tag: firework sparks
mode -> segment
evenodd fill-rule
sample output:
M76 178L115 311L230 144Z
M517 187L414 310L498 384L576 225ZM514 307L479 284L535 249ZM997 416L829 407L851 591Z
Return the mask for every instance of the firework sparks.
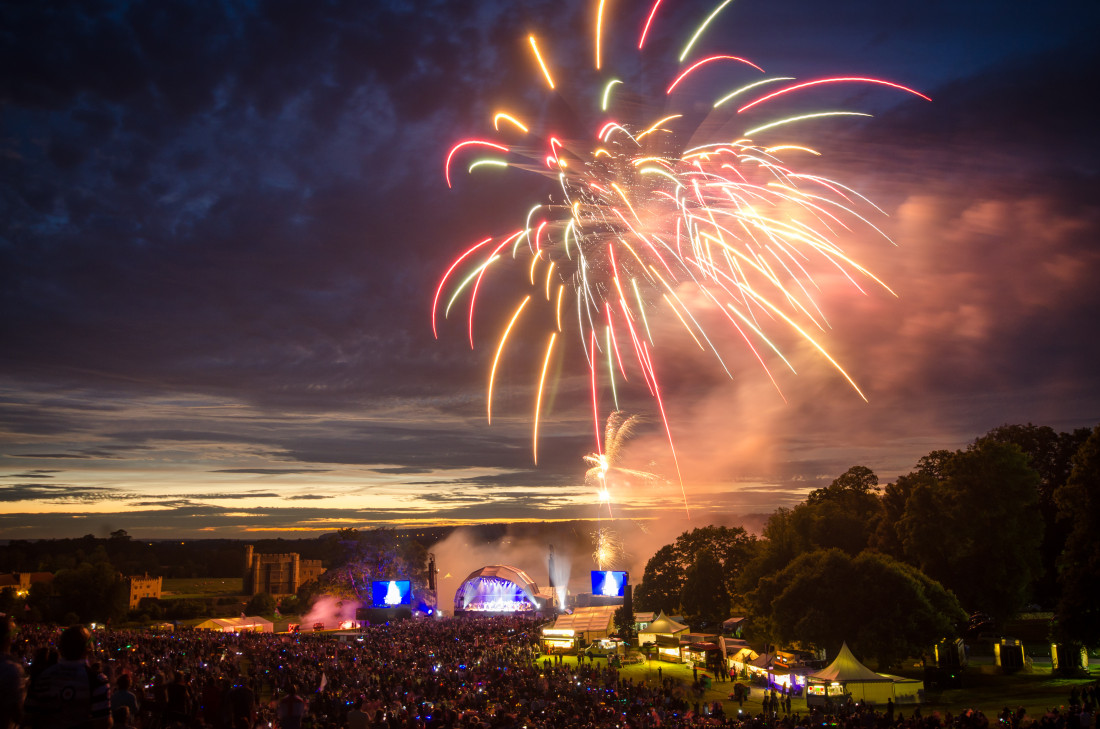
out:
M483 278L511 268L533 286L498 337L489 380L490 408L494 375L522 311L525 330L545 321L544 356L533 367L536 389L533 451L537 462L539 425L552 359L568 349L555 336L563 331L563 310L575 309L577 332L588 370L597 447L586 476L610 508L607 477L618 469L616 452L635 422L618 414L621 387L647 390L657 406L678 474L679 465L658 378L657 353L687 342L710 354L730 377L726 340L741 340L779 391L775 368L795 369L782 351L780 335L800 341L819 353L865 400L854 379L818 340L829 326L817 300L821 287L815 272L837 272L861 293L863 281L894 293L843 249L838 238L858 227L881 234L868 217L883 212L850 188L826 177L797 171L786 158L813 159L821 154L811 145L774 137L817 124L870 115L850 109L809 110L776 118L766 116L775 98L798 99L802 90L861 84L927 99L922 93L894 82L859 75L801 81L787 76L759 79L764 69L740 55L715 55L692 59L693 48L731 1L723 0L701 16L653 106L662 112L647 116L644 103L619 103L627 83L613 73L605 2L597 0L593 61L603 78L590 105L590 139L569 139L526 122L521 114L497 112L491 120L501 140L473 138L457 143L446 156L443 175L452 187L452 166L465 158L470 174L499 174L507 167L538 171L557 185L551 201L531 208L520 231L494 245L485 240L462 253L446 272L433 300L433 333L442 292L452 277L459 282L445 309L467 295L469 339L473 347L476 292ZM698 90L698 77L723 70L735 88L712 101L714 111L704 127L689 121L690 102L681 114L667 108ZM555 93L569 92L567 77L555 85L545 51L531 34L527 41L547 87ZM601 391L615 403L605 444L599 442ZM646 14L637 52L643 52L661 1L656 0ZM706 139L703 129L724 129L723 136ZM467 159L476 151L492 153L491 158ZM777 89L771 83L794 82Z
M592 557L599 570L606 570L615 566L626 556L623 543L617 533L607 527L600 527L591 534L594 545Z
M643 422L643 418L637 414L627 415L620 411L614 411L608 417L606 425L602 452L595 452L584 456L583 460L589 467L585 475L585 484L597 488L597 498L601 511L606 506L609 517L613 517L611 510L612 495L611 490L615 484L625 481L632 477L644 481L655 482L661 480L658 475L643 471L625 468L621 464L625 444L633 435L639 424Z

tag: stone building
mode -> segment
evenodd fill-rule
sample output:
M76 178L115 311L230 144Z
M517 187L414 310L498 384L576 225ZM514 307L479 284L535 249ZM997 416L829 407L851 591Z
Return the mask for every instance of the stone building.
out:
M126 578L129 589L129 608L132 610L139 607L141 599L146 598L160 599L162 595L162 576L150 577L147 573L143 576L131 576Z
M47 572L19 572L0 574L0 589L11 587L18 595L24 596L28 593L32 584L40 582L51 582L55 576L51 573Z
M302 584L319 578L325 572L320 560L301 559L298 553L278 554L267 554L255 553L253 545L247 545L245 555L244 594L253 595L263 592L274 595L295 593Z

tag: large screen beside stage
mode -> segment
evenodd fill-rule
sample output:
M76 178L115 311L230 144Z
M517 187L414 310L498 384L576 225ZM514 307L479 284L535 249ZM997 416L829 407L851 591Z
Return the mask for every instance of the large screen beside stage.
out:
M602 571L592 570L591 575L592 594L597 595L617 597L623 597L628 573L624 571Z
M372 584L372 607L379 608L395 607L401 605L407 606L411 604L411 582L407 580L374 580Z

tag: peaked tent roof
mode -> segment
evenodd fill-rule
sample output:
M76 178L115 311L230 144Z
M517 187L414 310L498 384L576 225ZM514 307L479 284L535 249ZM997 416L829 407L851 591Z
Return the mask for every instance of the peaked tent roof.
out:
M653 621L643 630L638 632L643 633L666 634L674 635L681 632L688 630L688 626L677 622L666 616L662 610Z
M875 672L863 665L851 652L845 642L833 662L828 666L821 670L809 675L808 678L825 681L846 682L882 682L891 681L891 678Z

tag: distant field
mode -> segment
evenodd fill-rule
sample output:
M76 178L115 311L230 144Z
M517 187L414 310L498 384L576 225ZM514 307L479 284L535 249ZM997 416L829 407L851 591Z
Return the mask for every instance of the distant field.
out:
M164 578L162 586L162 599L207 598L228 596L233 597L243 595L243 578Z

